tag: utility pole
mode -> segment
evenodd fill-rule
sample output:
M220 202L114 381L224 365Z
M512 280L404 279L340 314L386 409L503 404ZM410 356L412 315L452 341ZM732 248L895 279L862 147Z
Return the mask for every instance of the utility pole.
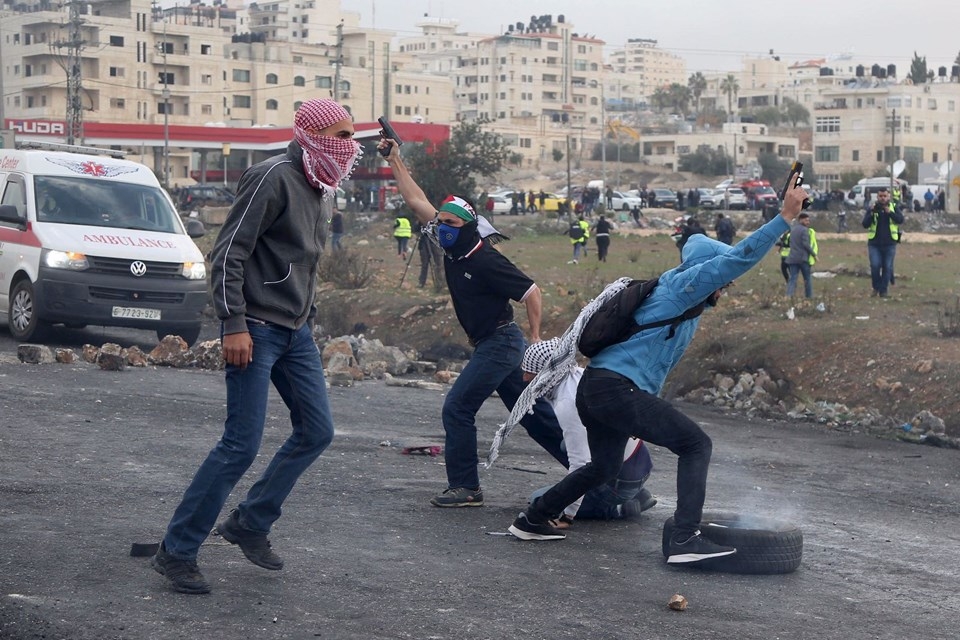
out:
M952 164L952 154L953 146L950 142L948 146L946 166L947 167L946 176L945 193L944 214L949 212L951 182Z
M571 183L570 139L569 130L566 134L566 167L567 189L566 196L568 219L573 220L573 197Z
M161 44L160 50L163 60L163 88L162 93L164 108L164 136L163 159L163 185L165 189L169 189L169 179L170 175L169 158L169 116L170 102L169 104L170 92L168 87L167 58L166 23L164 23L163 32L163 40Z
M83 116L82 109L81 52L84 46L81 31L82 20L80 13L80 4L79 0L74 0L69 3L68 38L65 44L67 48L67 58L66 69L67 75L66 98L66 144L83 144L82 120ZM57 45L63 46L64 42Z
M602 175L605 189L607 185L606 162L606 143L607 125L605 109L605 90L604 85L601 80L601 153ZM619 176L618 178L618 190L619 188Z
M894 166L896 151L895 141L896 119L896 109L892 109L891 132L891 139L890 162L890 192L893 193L894 183Z
M340 102L341 67L343 63L343 19L336 27L337 36L336 45L336 62L334 82L333 93L333 97L334 101Z

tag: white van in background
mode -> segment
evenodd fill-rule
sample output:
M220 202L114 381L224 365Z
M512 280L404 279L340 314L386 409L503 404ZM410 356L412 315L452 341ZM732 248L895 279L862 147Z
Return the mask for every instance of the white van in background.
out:
M848 206L854 206L860 209L864 208L867 196L872 202L876 193L883 189L889 190L892 181L888 175L887 177L862 178L847 194L846 202ZM895 178L894 183L902 188L907 185L906 181Z
M68 148L86 153L40 149L26 150L0 149L0 324L6 324L15 339L22 341L36 340L47 326L59 323L75 329L91 325L128 327L153 330L161 340L167 334L178 335L191 344L197 340L208 297L204 258L192 238L203 235L203 224L191 219L186 230L171 200L151 170L144 165L111 157L91 155L101 150L63 145L42 145L51 148Z

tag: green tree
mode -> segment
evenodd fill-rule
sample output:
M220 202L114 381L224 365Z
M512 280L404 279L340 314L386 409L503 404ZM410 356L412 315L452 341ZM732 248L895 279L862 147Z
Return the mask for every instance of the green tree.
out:
M691 91L689 88L678 83L672 83L667 89L667 93L669 97L669 101L674 113L678 113L686 115L692 95Z
M667 90L662 87L657 87L650 97L651 105L658 111L663 111L668 104L670 104L670 96Z
M691 92L694 102L694 110L699 113L700 110L700 99L707 86L707 80L703 74L704 73L698 71L691 75L688 81L687 85Z
M908 78L916 85L927 83L928 73L926 57L919 57L915 50Z
M706 146L703 146L693 153L680 156L678 166L679 171L686 171L705 176L712 176L727 175L730 161L725 151Z
M836 185L838 187L845 190L848 190L855 186L860 180L866 177L862 170L854 170L853 171L843 172L840 173L840 178Z
M727 112L732 118L733 110L733 103L737 96L740 88L737 78L733 73L729 73L720 83L720 91L727 96L728 106Z
M510 155L509 149L496 134L483 130L481 124L474 122L462 122L451 130L450 138L430 148L424 145L413 145L403 154L406 163L430 201L436 203L449 194L477 194L477 177L490 178L498 174Z
M763 152L758 155L757 161L761 168L763 179L767 180L773 185L782 185L786 180L792 164L790 161L778 157L775 153Z
M554 148L552 151L552 158L555 162L559 162L564 158L564 154L559 148Z
M790 122L793 128L797 128L801 122L804 126L808 126L810 121L810 111L800 103L785 97L783 104L783 119Z
M755 110L751 114L755 122L767 125L772 127L778 125L783 117L783 115L778 107L762 107Z

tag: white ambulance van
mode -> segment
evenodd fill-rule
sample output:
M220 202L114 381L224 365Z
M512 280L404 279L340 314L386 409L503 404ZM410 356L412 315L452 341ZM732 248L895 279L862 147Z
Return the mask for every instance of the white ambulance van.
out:
M129 327L155 331L159 339L173 333L193 345L201 331L201 315L208 301L205 260L192 238L203 234L203 225L190 220L188 234L171 200L151 170L138 163L93 153L96 149L69 146L70 151L38 149L0 149L0 324L5 324L15 339L22 341L38 340L48 326L59 323L75 329L90 325Z

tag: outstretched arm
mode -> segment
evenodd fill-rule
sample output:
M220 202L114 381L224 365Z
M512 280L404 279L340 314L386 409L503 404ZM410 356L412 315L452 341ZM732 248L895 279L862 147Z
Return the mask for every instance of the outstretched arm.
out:
M435 218L437 209L431 204L420 186L416 183L400 157L398 145L391 139L382 139L378 144L378 149L390 147L390 152L387 157L387 161L391 168L397 183L397 187L405 202L414 213L418 221L422 224L426 224Z
M533 284L521 301L525 304L530 330L530 339L531 343L540 342L540 328L542 308L542 296L541 292L536 284Z

